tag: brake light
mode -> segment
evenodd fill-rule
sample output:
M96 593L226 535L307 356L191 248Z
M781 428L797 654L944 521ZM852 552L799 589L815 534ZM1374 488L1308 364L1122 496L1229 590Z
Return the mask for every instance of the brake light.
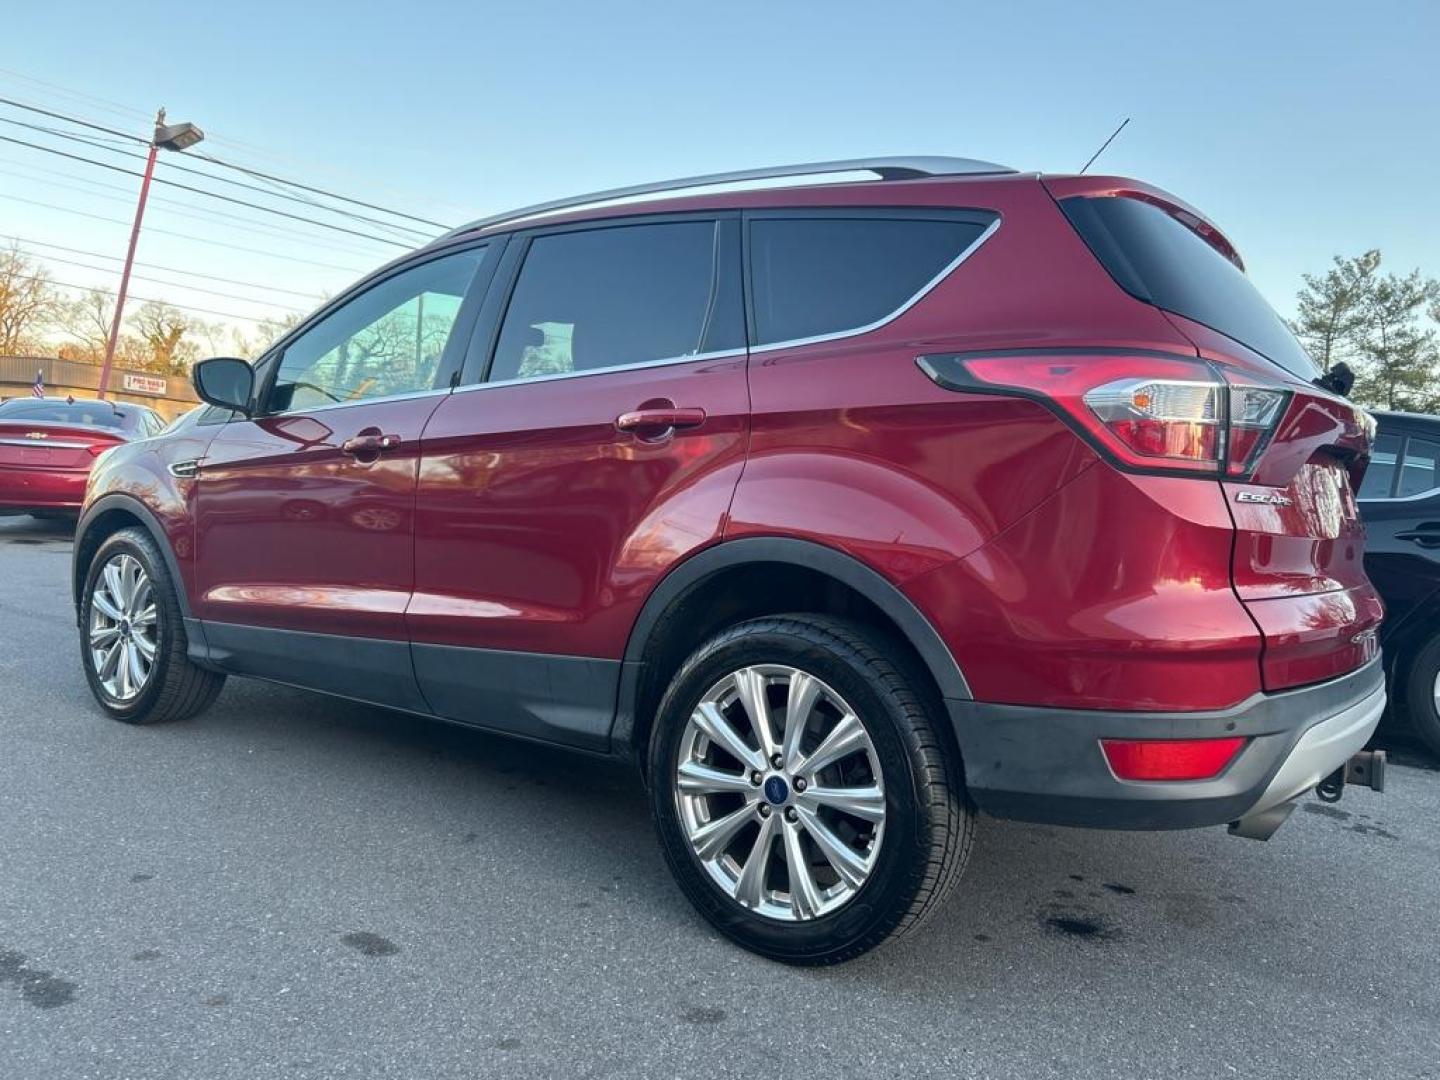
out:
M1248 477L1282 415L1289 391L1248 381L1203 361L1138 351L1113 354L1009 353L920 357L920 365L936 382L955 390L1013 392L1049 404L1122 463L1137 469L1174 471L1211 476Z
M111 443L102 443L98 444L93 444L87 447L87 452L93 457L97 458L106 451L113 448L115 444Z
M1236 756L1246 741L1242 736L1214 739L1184 740L1101 740L1102 751L1113 773L1121 780L1138 781L1180 781L1209 779L1218 775Z

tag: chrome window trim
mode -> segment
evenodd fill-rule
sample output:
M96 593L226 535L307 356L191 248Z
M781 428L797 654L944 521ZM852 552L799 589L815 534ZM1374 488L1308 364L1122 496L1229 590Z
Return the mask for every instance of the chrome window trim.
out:
M46 439L30 439L0 438L0 445L45 449L53 448L64 449L88 449L92 444L87 442L65 441L53 441Z
M752 355L848 338L866 334L881 328L902 316L942 282L979 249L1001 227L1002 219L998 215L973 242L915 293L892 312L866 325L841 331L753 346L749 350ZM853 217L864 220L863 210L857 210ZM798 216L803 216L803 208L795 208Z
M442 395L447 395L453 391L449 386L409 392L361 398L349 401L333 402L306 408L293 408L285 411L256 414L260 418L274 418L299 416L345 408Z
M502 380L473 382L458 386L453 390L457 394L498 387L526 385L634 370L638 370L712 360L728 359L746 356L746 349L740 348L670 357L649 361L614 365L577 371L513 378Z
M1440 494L1440 485L1421 492L1406 496L1356 497L1357 503L1409 503L1432 498Z

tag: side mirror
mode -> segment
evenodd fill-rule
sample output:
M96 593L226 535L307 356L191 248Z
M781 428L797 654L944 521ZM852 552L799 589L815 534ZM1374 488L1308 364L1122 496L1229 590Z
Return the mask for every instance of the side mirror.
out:
M192 372L193 385L199 397L208 404L240 412L249 417L252 411L251 402L254 391L254 371L248 363L238 358L220 357L201 361L194 366Z

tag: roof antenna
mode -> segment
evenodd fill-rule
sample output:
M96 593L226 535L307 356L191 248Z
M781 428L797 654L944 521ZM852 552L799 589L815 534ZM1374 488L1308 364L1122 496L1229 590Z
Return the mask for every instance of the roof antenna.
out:
M1084 174L1088 169L1113 141L1130 121L1130 117L1126 117L1109 137L1104 142L1085 164L1080 170L1080 174Z

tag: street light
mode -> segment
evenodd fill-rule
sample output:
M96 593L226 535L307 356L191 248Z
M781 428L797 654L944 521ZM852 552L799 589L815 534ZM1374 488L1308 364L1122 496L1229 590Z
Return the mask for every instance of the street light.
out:
M177 152L186 150L202 141L204 137L203 131L193 123L165 124L165 111L162 107L157 114L128 248L117 295L116 306L99 381L98 397L103 400L107 395L108 382L118 341L131 272L144 212L158 152L161 148Z

